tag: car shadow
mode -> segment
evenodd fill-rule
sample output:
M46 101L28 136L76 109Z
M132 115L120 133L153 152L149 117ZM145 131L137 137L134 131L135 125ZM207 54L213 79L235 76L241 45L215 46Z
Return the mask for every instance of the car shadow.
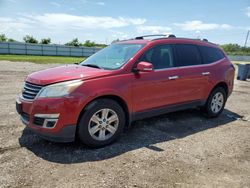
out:
M196 109L181 111L134 122L128 132L123 134L120 140L111 145L102 148L96 149L87 148L87 147L78 142L70 143L54 143L42 139L27 129L24 129L22 135L19 139L20 146L26 148L32 152L37 156L49 161L62 164L79 163L93 161L98 161L115 157L127 152L145 147L156 152L161 152L165 150L154 145L156 144L176 139L183 138L190 135L198 133L202 131L220 126L226 125L231 122L236 120L242 117L237 114L225 109L221 115L217 118L209 119L205 117Z

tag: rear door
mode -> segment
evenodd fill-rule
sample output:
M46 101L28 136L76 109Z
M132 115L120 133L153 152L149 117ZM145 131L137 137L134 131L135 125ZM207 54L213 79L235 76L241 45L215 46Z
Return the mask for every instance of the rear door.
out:
M198 46L191 44L175 44L175 52L178 69L178 76L180 89L179 90L179 102L182 103L196 101L203 100L205 95L206 89L209 79L209 73L206 69L206 67L203 63L201 55Z

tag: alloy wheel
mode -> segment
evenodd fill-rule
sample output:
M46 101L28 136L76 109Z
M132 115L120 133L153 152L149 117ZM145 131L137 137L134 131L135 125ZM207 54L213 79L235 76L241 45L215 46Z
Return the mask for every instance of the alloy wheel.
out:
M94 115L90 118L88 126L88 130L92 138L99 141L103 141L107 140L113 136L117 130L118 128L119 123L119 119L117 113L111 109L105 108L103 109L102 109L93 114Z
M211 109L213 113L218 113L223 107L224 101L224 97L222 93L221 92L217 92L213 97L211 103Z

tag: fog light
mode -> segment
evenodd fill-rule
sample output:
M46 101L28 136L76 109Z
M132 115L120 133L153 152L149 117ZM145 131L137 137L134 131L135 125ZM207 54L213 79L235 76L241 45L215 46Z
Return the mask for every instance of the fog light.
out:
M56 123L57 123L57 120L59 119L45 119L43 126L43 127L50 128L54 128Z
M33 123L38 126L41 126L45 128L50 128L50 129L55 127L58 120L60 114L35 114L34 117L34 121Z

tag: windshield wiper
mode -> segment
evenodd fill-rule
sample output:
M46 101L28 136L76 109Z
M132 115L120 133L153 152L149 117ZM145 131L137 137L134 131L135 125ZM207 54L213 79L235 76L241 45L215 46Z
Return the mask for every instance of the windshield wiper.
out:
M92 67L94 68L103 69L97 65L93 64L82 64L82 66Z

